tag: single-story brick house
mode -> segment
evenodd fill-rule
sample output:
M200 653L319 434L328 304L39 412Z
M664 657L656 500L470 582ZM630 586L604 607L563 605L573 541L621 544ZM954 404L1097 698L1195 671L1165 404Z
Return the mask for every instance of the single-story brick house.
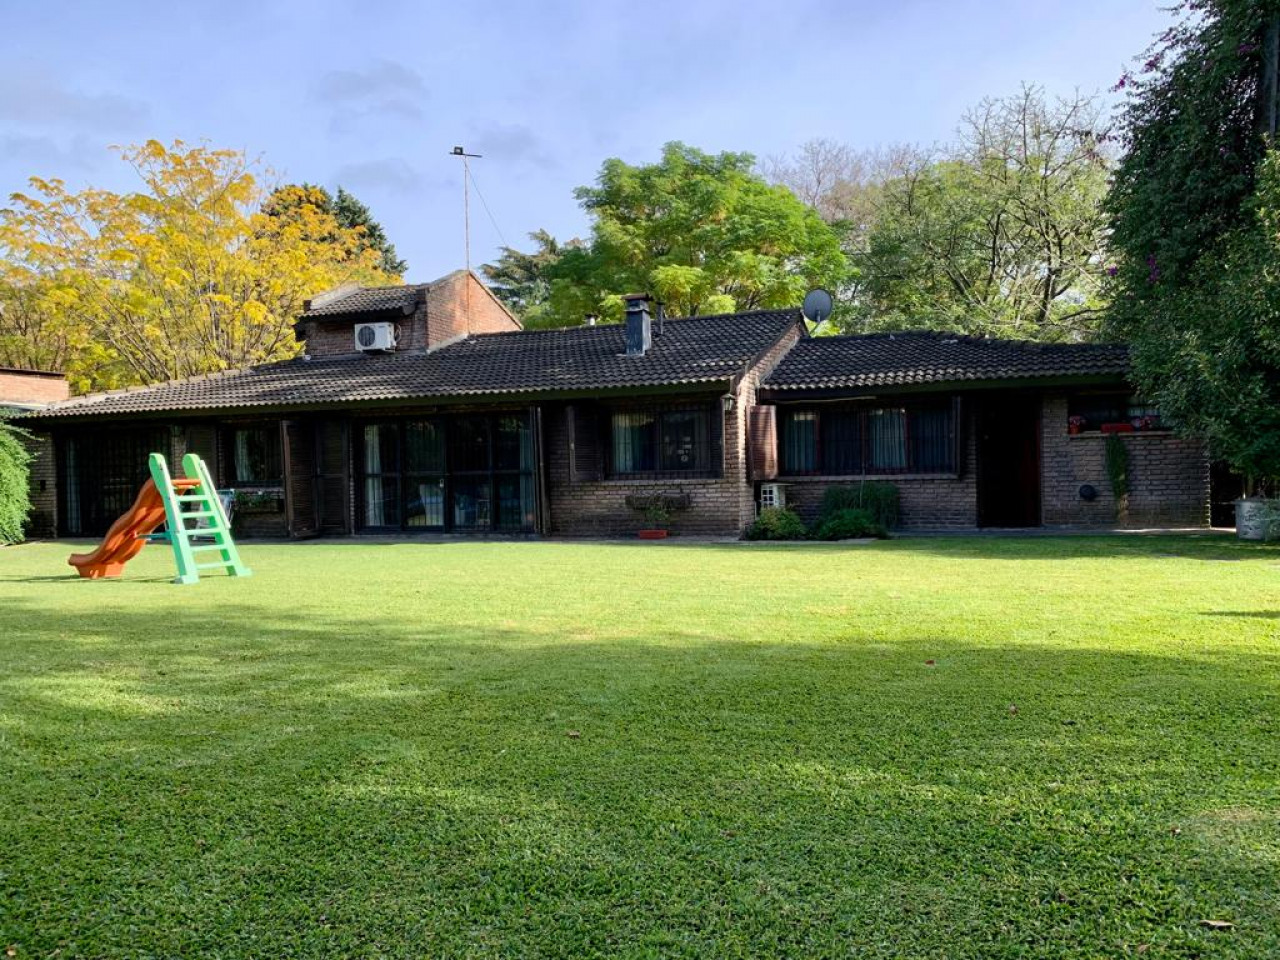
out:
M236 501L241 534L297 537L370 533L509 533L597 536L630 535L643 524L641 507L656 494L674 506L674 534L738 535L755 517L761 483L780 482L791 506L811 517L826 486L878 478L898 484L904 527L1107 526L1117 521L1104 461L1104 423L1123 431L1131 462L1130 524L1197 526L1207 523L1209 467L1203 448L1160 428L1157 412L1136 403L1127 384L1127 351L1115 345L1041 345L930 333L811 337L797 309L662 320L642 297L629 299L626 324L525 332L474 275L460 271L432 284L336 291L311 302L296 328L306 354L287 362L67 400L23 419L42 436L33 484L35 535L97 535L127 506L144 476L146 453L198 451L213 465L220 484L248 494Z

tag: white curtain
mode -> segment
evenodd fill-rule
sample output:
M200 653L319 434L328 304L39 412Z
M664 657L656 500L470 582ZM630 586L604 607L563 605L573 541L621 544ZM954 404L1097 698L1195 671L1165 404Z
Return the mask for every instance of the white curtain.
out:
M369 526L385 526L385 506L383 498L383 482L380 475L382 470L381 459L380 428L376 425L365 425L364 430L364 471L366 475L365 507L366 511L365 523Z
M246 483L256 479L252 474L250 459L249 438L249 431L241 429L235 432L235 454L234 458L236 478L237 482Z

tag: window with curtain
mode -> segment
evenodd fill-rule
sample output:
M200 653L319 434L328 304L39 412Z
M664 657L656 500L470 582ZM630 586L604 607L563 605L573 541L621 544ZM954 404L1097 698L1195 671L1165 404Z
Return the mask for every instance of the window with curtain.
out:
M283 482L283 476L280 429L278 424L272 423L233 428L231 438L231 453L233 486L280 486Z
M609 474L615 477L645 476L670 477L712 474L715 468L715 435L711 404L691 406L614 411L610 417Z
M1158 407L1132 394L1111 392L1107 393L1079 393L1069 399L1069 418L1081 418L1080 429L1087 431L1099 431L1105 423L1129 423L1137 429L1167 429L1161 419Z
M789 407L782 410L779 421L782 474L796 476L811 475L842 476L884 474L929 473L955 473L955 412L950 400L876 407L834 404L811 407Z

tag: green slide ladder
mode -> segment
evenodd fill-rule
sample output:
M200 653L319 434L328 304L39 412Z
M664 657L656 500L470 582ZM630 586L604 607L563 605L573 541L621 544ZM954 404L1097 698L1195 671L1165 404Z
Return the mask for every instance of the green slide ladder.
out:
M173 583L190 584L199 582L201 570L223 570L230 576L249 577L252 571L242 562L232 535L229 522L206 464L197 454L187 452L182 461L183 473L188 480L197 480L194 485L175 486L164 456L158 453L151 453L149 457L150 474L165 506L167 521L167 531L147 537L150 542L166 542L172 545L178 574ZM206 526L187 526L190 521L208 521ZM204 559L207 554L216 554L216 559Z

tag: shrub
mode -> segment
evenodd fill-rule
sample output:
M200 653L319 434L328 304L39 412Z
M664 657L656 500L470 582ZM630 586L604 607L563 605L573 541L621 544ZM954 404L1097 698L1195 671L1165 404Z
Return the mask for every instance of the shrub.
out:
M863 508L844 508L836 511L821 521L813 534L815 539L829 541L873 537L882 538L888 536L884 526L877 522L870 510Z
M875 524L886 530L891 529L897 525L899 517L899 491L895 485L887 482L872 481L857 484L830 486L825 490L819 513L819 525L839 512L851 509L868 511Z
M748 530L746 535L748 540L793 540L804 539L808 533L804 524L796 513L785 508L769 507L761 510L757 518Z
M26 433L0 420L0 544L11 544L23 541L25 522L30 509L28 467L31 457L22 440Z

